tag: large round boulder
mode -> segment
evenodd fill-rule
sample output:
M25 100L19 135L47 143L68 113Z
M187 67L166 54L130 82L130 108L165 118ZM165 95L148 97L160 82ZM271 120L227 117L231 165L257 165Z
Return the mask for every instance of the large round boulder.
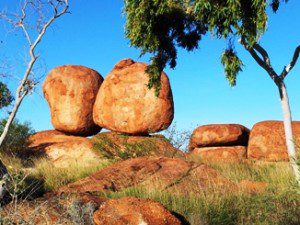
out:
M69 134L83 136L89 136L98 133L102 129L93 122L93 107L99 88L103 81L102 76L96 71L86 67L73 65L65 65L54 68L47 76L43 85L43 93L50 107L51 115L51 121L55 129Z
M250 135L248 148L247 153L248 158L270 161L288 161L288 158L285 135L283 122L279 121L263 121L254 125L251 131ZM300 143L300 122L295 120L292 124L294 139L295 144Z
M174 111L173 100L172 93L168 77L163 71L161 75L161 89L158 97L156 96L153 88L149 89L147 87L149 76L145 71L148 65L144 63L137 63L130 59L119 61L107 76L104 81L98 93L94 107L94 111L93 115L95 123L102 127L106 128L113 131L130 134L146 134L166 129L171 123L173 119Z
M191 137L189 145L189 150L191 151L195 148L203 147L207 147L230 146L247 146L249 135L249 130L245 127L241 125L237 124L213 124L201 126L195 129Z
M140 224L155 225L182 225L181 221L169 212L164 206L159 203L149 199L140 199L132 197L126 197L119 199L112 199L108 200L101 205L99 209L95 212L93 216L95 225L122 225L129 224L136 225Z

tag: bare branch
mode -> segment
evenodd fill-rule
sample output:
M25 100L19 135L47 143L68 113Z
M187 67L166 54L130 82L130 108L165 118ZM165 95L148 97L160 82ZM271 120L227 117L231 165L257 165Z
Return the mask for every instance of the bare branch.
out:
M293 57L289 65L285 66L280 76L283 81L284 79L291 70L292 70L296 63L299 57L300 51L300 46L298 46L295 50Z

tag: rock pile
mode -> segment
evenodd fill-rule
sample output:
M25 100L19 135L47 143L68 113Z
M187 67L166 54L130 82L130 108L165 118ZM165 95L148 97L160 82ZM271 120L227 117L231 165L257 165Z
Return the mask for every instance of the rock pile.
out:
M191 155L195 155L199 156L203 159L214 160L234 160L239 159L246 158L247 145L249 136L249 130L245 127L241 125L237 124L214 124L210 125L201 126L195 129L191 137L189 145L189 150Z
M168 78L165 73L161 73L161 89L158 97L155 96L154 89L149 89L147 87L149 76L145 71L148 65L144 63L137 63L130 59L119 61L107 76L104 81L98 93L94 107L93 115L95 123L104 128L117 132L136 135L139 134L146 134L160 131L166 129L171 123L173 119L174 111L172 92Z

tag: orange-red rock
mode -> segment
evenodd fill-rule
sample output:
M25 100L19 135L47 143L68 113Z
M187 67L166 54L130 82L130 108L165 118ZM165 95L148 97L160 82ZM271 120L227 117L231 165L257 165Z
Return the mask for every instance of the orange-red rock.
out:
M66 135L61 132L53 130L45 131L39 132L33 135L29 138L29 150L28 154L31 154L41 156L45 156L55 165L53 166L64 168L69 166L70 164L79 163L82 165L86 165L95 160L99 160L101 157L97 152L93 150L93 144L88 138L73 136ZM23 153L26 154L26 152Z
M288 160L288 157L285 137L284 128L283 122L279 121L263 121L254 125L251 131L249 141L248 152L247 154L248 158L263 160L270 161L284 161ZM293 133L295 140L296 145L300 143L300 121L295 121L292 125L293 129Z
M153 87L150 91L147 87L149 76L145 71L147 64L143 63L136 63L130 59L126 60L123 60L116 64L112 71L106 77L98 93L94 107L94 111L93 115L95 123L102 127L106 128L113 131L130 134L145 134L166 129L171 123L173 119L174 111L173 100L172 93L168 77L164 72L161 75L161 90L158 97L155 95Z
M108 200L101 205L99 209L94 214L94 221L95 225L137 225L141 224L154 225L182 225L181 221L169 212L164 206L159 203L152 200L144 199L140 199L132 197L127 197L119 199L112 199Z
M82 66L68 65L55 67L47 76L43 85L43 93L50 107L51 115L51 121L55 129L72 135L89 136L98 133L102 129L93 122L93 107L98 91L103 80L102 76L94 70Z
M60 189L59 192L65 192L78 193L102 191L119 191L126 188L139 186L148 188L146 190L160 190L169 191L172 193L180 193L187 194L191 192L191 191L196 194L207 190L211 188L215 191L220 189L225 190L227 186L234 191L235 185L219 173L219 172L204 164L199 164L176 158L156 157L140 157L119 162L95 173L88 177L70 184Z
M189 145L189 149L191 152L194 148L201 147L206 147L229 146L247 146L249 135L249 130L245 127L241 125L237 124L213 124L201 126L195 129L191 137Z
M229 146L225 147L210 147L196 148L189 154L192 156L199 156L201 159L215 161L224 161L241 160L246 158L247 150L248 149L244 146Z

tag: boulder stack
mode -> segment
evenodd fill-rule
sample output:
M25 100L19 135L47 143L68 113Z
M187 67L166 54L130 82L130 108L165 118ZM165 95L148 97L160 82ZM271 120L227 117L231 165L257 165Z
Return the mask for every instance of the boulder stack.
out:
M241 125L237 124L213 124L201 126L195 129L191 137L189 145L189 150L191 155L195 155L199 156L203 159L216 160L230 160L241 159L246 157L248 139L249 137L249 130L245 127Z
M96 71L86 67L71 65L55 67L48 75L43 85L43 92L45 97L49 104L51 113L51 120L55 129L71 135L88 136L98 133L102 129L93 122L93 107L99 88L103 81L102 76Z
M248 158L269 161L287 161L288 157L285 136L284 130L284 126L282 121L263 121L254 125L251 131L250 136L248 148ZM300 121L296 121L292 123L294 139L296 145L300 143Z
M146 134L160 131L166 129L172 122L174 114L174 110L172 93L168 77L163 71L161 75L161 89L158 97L156 96L153 88L149 90L147 86L148 82L149 76L145 71L148 65L144 63L137 63L130 59L126 59L117 63L111 72L106 77L98 93L95 103L93 113L93 117L96 124L109 130L127 134L131 134L135 135L140 134Z

